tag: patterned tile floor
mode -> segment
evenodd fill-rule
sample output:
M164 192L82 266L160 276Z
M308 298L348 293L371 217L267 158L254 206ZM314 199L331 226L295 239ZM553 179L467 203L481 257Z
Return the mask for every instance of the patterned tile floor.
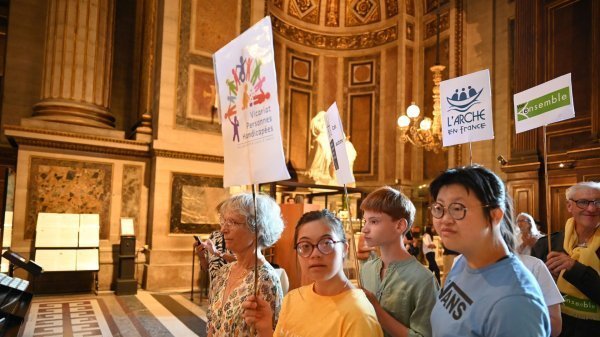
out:
M135 337L162 336L166 337L175 336L205 336L206 326L205 299L202 306L198 305L199 299L195 299L194 304L190 301L189 294L157 294L138 290L138 295L124 296L116 296L112 294L102 295L78 295L34 297L27 316L18 336L29 337L75 337L118 336Z

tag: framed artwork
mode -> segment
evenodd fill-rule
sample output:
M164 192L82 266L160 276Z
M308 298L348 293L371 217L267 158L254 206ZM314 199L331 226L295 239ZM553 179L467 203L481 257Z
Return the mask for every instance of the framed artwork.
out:
M186 116L191 119L207 122L218 123L219 118L216 113L216 109L213 110L213 106L215 106L217 98L213 70L194 65L190 65L189 74L189 86L187 110L188 110Z
M172 196L170 222L170 234L207 234L219 229L219 216L216 210L217 205L230 196L229 189L223 188L223 178L218 176L196 175L181 173L173 173L172 180Z

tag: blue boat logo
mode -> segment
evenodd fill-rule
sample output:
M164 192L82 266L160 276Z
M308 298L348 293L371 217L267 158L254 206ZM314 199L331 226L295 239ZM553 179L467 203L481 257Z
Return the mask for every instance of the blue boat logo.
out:
M459 94L459 89L456 89L454 94L450 97L446 97L447 102L449 103L451 108L447 111L452 111L465 112L475 105L481 103L478 99L483 91L483 87L479 92L475 89L468 85L467 91L464 87Z

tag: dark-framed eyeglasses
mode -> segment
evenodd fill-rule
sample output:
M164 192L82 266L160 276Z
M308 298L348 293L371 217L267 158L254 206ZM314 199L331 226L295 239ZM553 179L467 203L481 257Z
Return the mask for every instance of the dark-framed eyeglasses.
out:
M577 205L578 208L582 209L586 209L591 204L593 204L595 208L600 208L600 199L592 200L582 199L576 200L572 199L568 199L573 202Z
M334 251L336 243L345 242L341 240L337 241L330 238L324 238L320 240L316 245L311 243L307 241L301 241L296 244L295 247L298 255L302 257L309 257L312 253L315 247L323 254L326 255L330 254Z
M446 209L450 215L454 220L461 220L465 218L468 208L464 205L460 203L450 203L447 208L439 202L435 202L429 207L433 217L440 220L444 216ZM479 207L489 207L489 205L483 205Z

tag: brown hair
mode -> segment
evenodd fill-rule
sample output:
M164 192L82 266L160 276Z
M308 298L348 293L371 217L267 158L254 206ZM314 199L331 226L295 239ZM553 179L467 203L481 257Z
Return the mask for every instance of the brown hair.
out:
M362 202L360 207L362 211L371 211L388 214L393 220L406 219L407 223L406 231L410 230L414 221L416 211L415 207L408 197L401 192L389 186L384 186L370 193Z

